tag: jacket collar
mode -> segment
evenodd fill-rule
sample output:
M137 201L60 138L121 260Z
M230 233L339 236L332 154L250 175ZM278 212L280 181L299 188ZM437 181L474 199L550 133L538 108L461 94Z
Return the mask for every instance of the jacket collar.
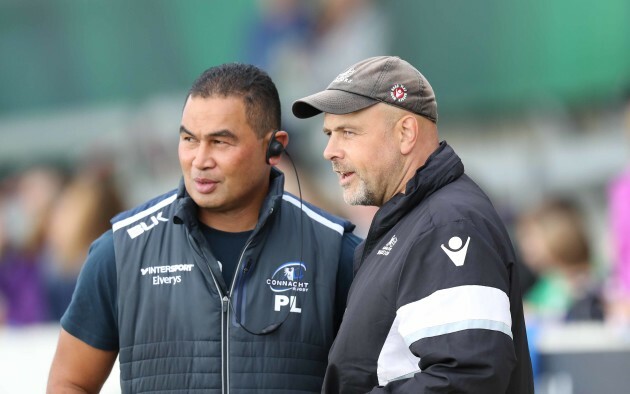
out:
M424 165L417 170L413 178L409 180L406 186L405 194L399 194L403 199L410 202L406 205L414 206L437 190L452 182L464 174L464 167L460 158L446 142L442 141L439 146L429 157Z
M407 182L405 193L399 193L386 202L376 213L367 236L363 257L367 256L381 237L388 231L404 216L434 192L457 179L464 173L464 166L459 157L446 142L442 141L439 146L429 157L424 165L417 170L413 178Z

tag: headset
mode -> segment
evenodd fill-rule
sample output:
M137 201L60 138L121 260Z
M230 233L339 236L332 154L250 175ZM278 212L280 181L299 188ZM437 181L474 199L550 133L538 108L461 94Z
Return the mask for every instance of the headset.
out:
M276 134L279 130L275 130L272 134L267 148L265 160L267 164L270 164L269 160L272 157L280 156L285 150L281 142L276 139ZM293 165L293 162L287 153L287 155ZM297 170L296 173L296 179L297 177ZM294 168L295 170L295 165ZM298 183L299 185L299 180Z
M298 189L300 205L300 266L296 282L301 283L303 275L302 269L303 257L303 246L304 242L303 231L303 216L304 216L302 195L300 183L297 169L291 157L280 141L276 140L276 134L279 130L275 130L272 134L266 151L265 160L269 165L269 158L279 156L283 153L287 156L293 168L295 175ZM294 295L289 298L292 302L288 306L287 311L284 316L279 322L271 324L267 326L258 332L253 331L247 328L244 323L240 321L240 315L236 313L231 301L229 303L236 322L243 330L252 335L262 336L270 334L276 331L288 318L292 309L297 303L297 299L300 292L295 295L297 286L293 286L291 293ZM248 260L243 270L247 273L252 260ZM242 282L242 278L239 278L239 297L243 297L240 289Z

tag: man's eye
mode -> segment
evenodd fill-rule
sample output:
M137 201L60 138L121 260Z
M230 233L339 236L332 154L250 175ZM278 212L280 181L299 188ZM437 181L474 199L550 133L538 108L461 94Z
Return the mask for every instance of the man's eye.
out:
M343 131L344 136L348 136L346 137L353 136L355 133L354 132L346 130Z

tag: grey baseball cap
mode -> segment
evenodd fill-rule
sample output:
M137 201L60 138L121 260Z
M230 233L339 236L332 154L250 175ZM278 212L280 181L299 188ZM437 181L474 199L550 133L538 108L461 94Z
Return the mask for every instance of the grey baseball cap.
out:
M409 63L395 56L380 56L366 59L355 64L337 76L325 90L305 97L294 102L292 106L292 113L299 118L308 118L323 112L334 114L347 114L363 109L380 102L399 107L437 122L437 105L434 92L427 79L414 67Z

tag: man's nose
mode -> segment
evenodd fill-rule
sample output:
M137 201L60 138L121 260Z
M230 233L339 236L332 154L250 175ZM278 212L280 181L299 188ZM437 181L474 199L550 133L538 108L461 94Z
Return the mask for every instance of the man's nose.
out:
M212 154L212 150L209 144L205 143L201 143L197 149L192 164L195 168L202 169L215 167L216 163Z
M334 135L330 135L328 142L325 149L324 148L323 157L327 160L332 160L336 158L340 158L342 154L342 152L338 145L337 141Z

